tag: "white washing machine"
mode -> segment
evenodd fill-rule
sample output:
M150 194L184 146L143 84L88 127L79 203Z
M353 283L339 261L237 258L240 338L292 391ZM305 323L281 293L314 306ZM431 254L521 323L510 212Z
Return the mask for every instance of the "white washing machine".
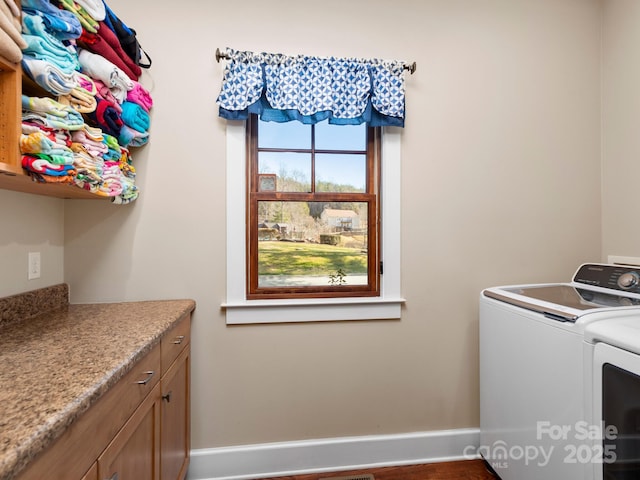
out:
M625 318L640 317L640 270L632 267L600 264L586 264L579 267L570 283L519 285L488 288L480 296L480 421L481 431L479 452L502 480L587 480L593 478L594 464L599 461L597 435L592 414L592 362L593 348L584 342L585 326Z
M598 480L630 480L640 478L640 315L633 317L618 318L605 322L599 322L585 327L585 346L593 352L593 381L592 396L593 402L592 417L594 424L601 425L601 435L595 438L594 450L601 454L602 462L593 464L593 479Z

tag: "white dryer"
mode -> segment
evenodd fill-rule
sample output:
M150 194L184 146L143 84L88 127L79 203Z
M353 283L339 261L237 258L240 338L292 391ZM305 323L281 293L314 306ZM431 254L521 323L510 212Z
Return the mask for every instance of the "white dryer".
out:
M619 318L640 316L640 274L633 267L599 264L586 264L579 267L570 283L520 285L489 288L483 291L480 298L480 453L502 480L587 480L593 477L593 463L598 461L591 404L592 392L591 357L593 349L584 347L584 329L589 324Z
M585 346L593 352L593 390L593 423L601 426L601 435L595 439L594 449L602 454L602 462L593 464L594 480L612 479L623 480L632 480L640 478L640 315L633 317L618 318L605 322L599 322L585 327Z

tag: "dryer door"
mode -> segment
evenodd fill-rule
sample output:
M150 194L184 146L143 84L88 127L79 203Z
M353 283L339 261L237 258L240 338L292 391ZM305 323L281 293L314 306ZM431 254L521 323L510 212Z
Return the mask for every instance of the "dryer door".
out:
M594 350L594 376L593 389L594 423L597 427L599 435L592 448L590 461L595 464L594 478L598 480L607 479L628 480L640 478L640 356L604 343L597 343Z

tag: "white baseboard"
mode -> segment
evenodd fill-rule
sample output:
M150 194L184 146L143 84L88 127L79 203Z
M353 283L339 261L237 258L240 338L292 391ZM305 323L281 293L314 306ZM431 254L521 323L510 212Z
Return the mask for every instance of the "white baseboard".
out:
M327 439L286 442L192 450L187 480L244 480L311 473L346 470L458 460L472 458L466 452L477 452L479 443L479 429L457 429L449 430L387 435L333 438Z

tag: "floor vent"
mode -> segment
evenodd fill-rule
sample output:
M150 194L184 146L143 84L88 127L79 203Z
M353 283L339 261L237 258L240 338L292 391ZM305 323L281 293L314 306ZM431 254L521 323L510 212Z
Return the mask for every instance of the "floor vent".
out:
M362 474L358 475L351 475L345 476L331 477L327 477L319 478L319 480L375 480L373 475L371 474Z

